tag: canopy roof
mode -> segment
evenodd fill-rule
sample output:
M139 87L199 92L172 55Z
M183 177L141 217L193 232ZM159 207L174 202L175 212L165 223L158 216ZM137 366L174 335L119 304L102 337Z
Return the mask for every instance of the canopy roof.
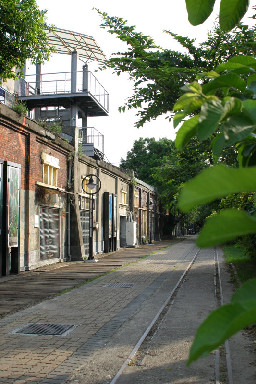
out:
M71 55L73 51L77 51L78 54L81 59L83 58L86 61L92 60L93 61L102 61L106 59L105 55L96 42L93 37L79 33L57 28L55 28L48 32L49 44L55 48L56 53L65 54L69 54Z

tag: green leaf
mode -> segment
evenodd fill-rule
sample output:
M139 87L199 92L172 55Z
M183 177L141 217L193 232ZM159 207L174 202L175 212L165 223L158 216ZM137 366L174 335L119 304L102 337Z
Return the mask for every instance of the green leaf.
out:
M204 170L198 175L187 183L185 185L182 190L179 201L179 208L185 212L187 212L194 207L198 205L208 203L222 197L226 196L227 194L241 192L249 192L256 191L256 167L246 168L229 168L222 165L218 165Z
M234 293L231 303L221 307L211 313L198 329L195 339L190 350L188 365L193 361L194 361L204 354L208 354L222 344L229 338L237 332L252 324L256 321L256 278L247 282Z
M220 7L220 13L219 20L220 26L223 31L227 31L227 32L234 28L242 18L246 12L249 4L249 0L221 0Z
M198 94L192 93L187 93L183 95L178 99L173 108L174 111L185 109L189 109L188 108L193 110L201 107L201 106L203 102L202 98L197 95Z
M208 218L197 239L197 245L202 248L215 246L221 244L225 242L234 240L236 237L253 233L256 233L256 218L242 211L234 209L227 209L222 211L218 214Z
M198 130L198 134L197 132L198 137L201 141L205 140L212 135L212 134L217 128L223 113L223 108L220 101L216 101L211 101L206 103L202 105L201 110L199 117Z
M255 66L256 64L256 60L253 56L243 55L238 55L229 59L229 63L238 63L247 66Z
M190 90L199 95L203 94L202 93L202 86L197 82L195 81L191 83L190 82L189 86L188 86Z
M213 71L214 70L207 72L207 77L211 78L215 78L220 76L219 75L215 70Z
M192 137L196 135L198 122L198 115L197 115L185 121L182 126L177 133L175 143L177 149L179 150L183 150L183 149Z
M213 139L211 143L214 159L216 161L218 160L221 154L223 149L225 146L225 138L223 133L220 133Z
M246 87L246 82L238 75L234 73L228 73L230 74L221 75L203 86L203 92L206 94L214 90L225 87L230 88L235 88L239 90L244 91Z
M256 164L256 139L251 136L253 135L249 135L247 139L240 145L238 151L238 155L237 157L239 162L239 166L244 167L255 166Z
M252 100L248 99L243 101L242 100L242 104L244 108L247 112L253 122L256 123L256 100Z
M209 16L212 12L214 6L215 0L186 0L186 4L188 15L189 22L193 25L197 25L203 23Z
M256 81L256 73L255 73L251 75L247 78L247 85L249 86L251 83Z
M233 97L229 97L223 100L223 113L221 119L224 120L228 118L230 116L237 113L240 113L242 107L242 103L240 99Z
M238 114L234 115L229 118L228 119L223 126L224 135L226 140L225 147L230 146L238 142L243 140L246 137L254 130L255 126L251 119L243 113Z
M256 279L253 279L249 280L245 283L233 294L231 302L245 302L248 300L255 299L256 297Z
M256 92L256 81L251 81L251 82L248 88L249 88L249 91L250 89L253 93L254 98L255 98Z
M225 62L227 63L223 63L217 66L216 71L217 72L219 73L224 71L227 70L231 70L241 73L249 73L253 70L247 66L239 63L231 62Z
M183 112L177 112L174 117L173 120L173 124L174 128L176 128L184 118L185 116L186 118L187 112L185 111L181 111Z

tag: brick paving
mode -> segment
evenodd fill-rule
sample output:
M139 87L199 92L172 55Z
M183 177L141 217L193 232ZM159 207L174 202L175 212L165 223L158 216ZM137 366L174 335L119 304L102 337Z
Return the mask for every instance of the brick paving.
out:
M5 280L0 285L3 286L23 280L22 295L27 288L27 295L33 284L33 279L40 278L45 281L50 274L50 281L54 281L57 275L56 282L64 282L70 281L68 271L77 275L79 267L90 272L93 271L99 278L66 293L51 299L42 301L42 295L39 296L40 303L8 315L0 320L0 383L19 383L50 384L65 383L76 370L80 369L84 362L93 352L102 347L133 313L138 312L145 302L150 299L167 279L172 271L173 279L178 278L177 257L177 245L171 246L166 252L164 248L172 242L162 242L152 246L147 246L136 249L127 249L119 251L122 257L118 258L118 252L107 256L96 264L82 263L71 264L57 269L46 268L38 272L33 272ZM67 324L78 326L71 333L64 337L60 336L38 336L16 334L15 331L30 323ZM184 258L194 247L193 242L186 241L179 244L179 255ZM108 283L135 283L131 288L117 288L105 287ZM122 268L107 275L106 270L102 271L101 267L108 264L109 272L117 261ZM50 294L48 285L44 298L48 298L58 290L55 286ZM137 263L128 264L150 254L150 256ZM78 287L81 283L81 278L74 281ZM60 283L59 287L62 291L64 284ZM87 275L83 282L90 277ZM69 286L74 286L74 282Z
M18 275L12 275L0 278L0 318L7 315L35 304L44 300L55 296L66 290L71 289L89 281L94 278L107 274L112 270L121 267L126 264L131 263L176 242L175 240L157 242L153 245L146 245L135 248L123 248L113 253L100 255L98 263L74 262L61 263L45 266L29 272L22 272Z

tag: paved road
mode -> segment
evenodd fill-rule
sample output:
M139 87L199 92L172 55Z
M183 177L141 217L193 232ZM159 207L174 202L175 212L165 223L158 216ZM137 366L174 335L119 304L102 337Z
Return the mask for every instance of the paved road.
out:
M0 383L23 384L27 383L44 384L70 383L75 384L106 384L111 382L126 359L179 280L181 275L197 250L193 239L188 239L182 242L172 245L165 249L163 244L156 253L153 247L150 256L139 261L123 267L111 273L105 274L97 279L66 293L4 317L0 322ZM213 250L207 250L200 253L190 272L180 288L172 304L148 341L142 347L136 359L122 372L117 384L150 383L213 383L215 379L215 355L212 354L205 359L199 361L189 369L185 368L188 350L195 330L199 323L216 305L213 282L214 271ZM75 326L63 336L37 335L24 335L19 332L29 324L46 324ZM234 384L245 382L249 384L255 383L255 377L253 372L246 370L246 381L235 381ZM230 290L230 283L226 282L226 289ZM97 263L92 268L97 269Z
M23 272L18 275L12 275L0 278L0 318L9 314L13 313L47 299L53 297L62 292L79 286L93 279L106 274L115 269L136 261L152 253L160 250L181 240L170 240L153 243L155 245L146 245L135 248L123 248L114 253L102 254L97 263L83 262L73 262L61 263L45 266L29 272Z

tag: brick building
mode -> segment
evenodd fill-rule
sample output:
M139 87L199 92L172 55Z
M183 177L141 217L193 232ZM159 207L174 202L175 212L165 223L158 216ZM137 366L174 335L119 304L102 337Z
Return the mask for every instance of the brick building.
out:
M104 162L104 148L98 148L94 140L97 133L97 140L103 136L87 125L87 118L91 116L108 116L108 94L88 68L87 63L83 65L81 73L77 70L79 57L84 60L93 59L102 60L104 55L92 37L56 29L55 34L50 36L53 45L58 46L59 53L71 55L71 73L65 73L65 80L59 78L60 73L43 74L40 66L36 66L36 74L27 76L19 82L1 88L0 119L0 203L1 214L0 225L0 275L32 269L45 264L68 260L93 259L97 253L114 251L122 246L134 246L158 239L158 223L156 189L124 173L120 169ZM23 117L4 104L10 105L18 99L25 103L29 110L29 117ZM54 122L61 122L62 128L61 137L49 131L46 127ZM14 94L9 93L12 87Z

